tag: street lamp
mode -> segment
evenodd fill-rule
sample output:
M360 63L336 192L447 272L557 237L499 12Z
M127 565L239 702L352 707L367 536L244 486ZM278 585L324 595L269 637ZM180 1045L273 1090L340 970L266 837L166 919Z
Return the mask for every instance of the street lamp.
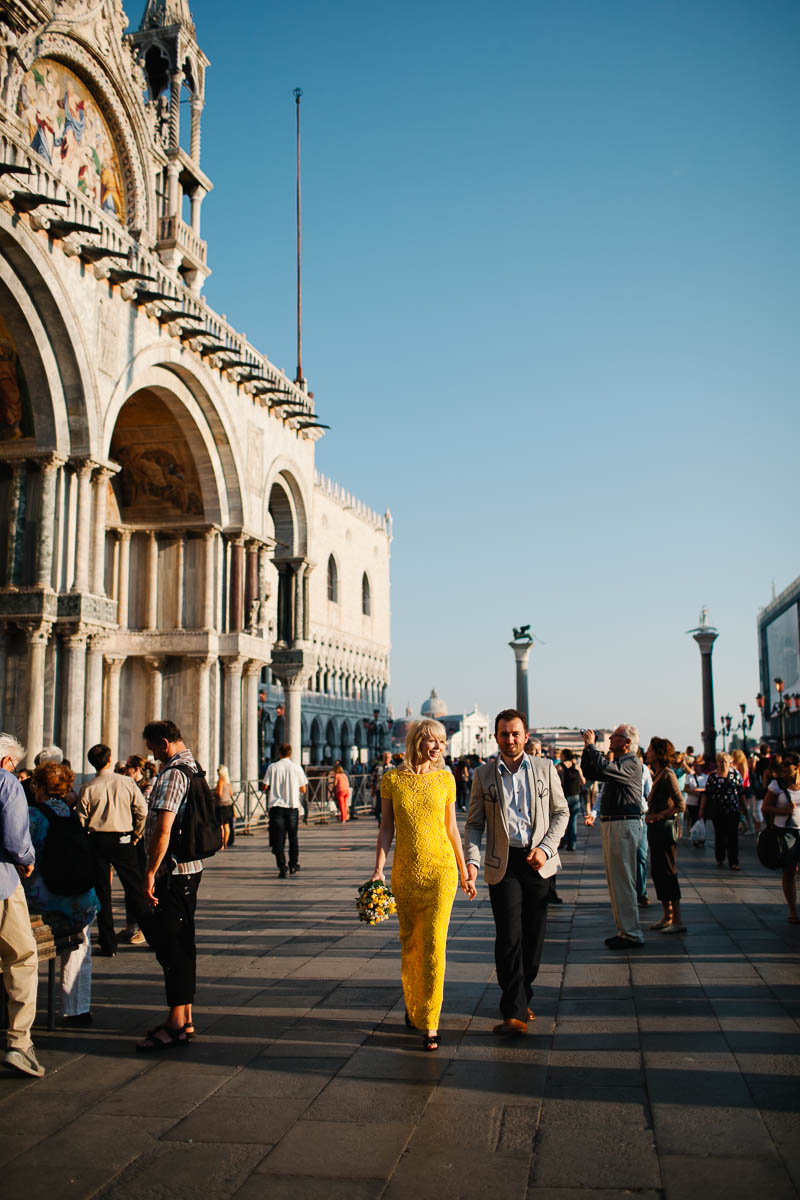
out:
M732 724L732 718L731 714L721 716L720 736L722 737L723 745L723 753L725 753L727 749L726 742L727 737L730 735Z
M753 713L746 713L746 703L742 702L739 706L741 718L735 728L741 730L743 750L746 757L748 752L747 741L747 732L752 728L755 717Z

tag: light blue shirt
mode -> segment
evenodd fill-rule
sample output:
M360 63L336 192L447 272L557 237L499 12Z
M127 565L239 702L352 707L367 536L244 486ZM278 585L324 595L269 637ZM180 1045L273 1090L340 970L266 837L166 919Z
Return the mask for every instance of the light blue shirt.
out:
M532 829L530 778L531 768L527 758L523 759L516 771L510 771L498 755L498 772L506 801L510 846L527 849L531 845Z
M28 806L24 791L16 777L4 769L0 769L0 900L8 899L20 884L20 877L16 869L17 865L25 866L34 863L35 858L33 845L30 836Z

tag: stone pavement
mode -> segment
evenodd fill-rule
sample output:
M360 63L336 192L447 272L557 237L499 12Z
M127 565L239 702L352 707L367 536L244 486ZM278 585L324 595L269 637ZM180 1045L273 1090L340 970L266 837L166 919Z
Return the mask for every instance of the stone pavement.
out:
M715 869L712 853L683 846L679 855L689 933L684 939L648 933L644 950L616 956L602 945L611 927L597 831L585 831L558 882L565 904L551 910L547 951L533 1003L538 1016L529 1037L509 1044L491 1036L499 999L492 971L492 919L485 888L471 906L459 892L451 926L441 1051L423 1055L420 1036L404 1031L395 921L373 928L357 925L353 907L355 888L371 871L376 825L363 821L301 830L302 873L279 882L262 833L240 840L209 867L200 892L198 1038L190 1047L155 1058L134 1055L133 1040L163 1015L161 974L147 948L124 947L115 959L96 958L92 1030L36 1034L36 1043L49 1074L41 1081L24 1081L0 1070L0 1168L4 1194L30 1200L93 1197L134 1200L192 1197L285 1200L449 1200L453 1198L608 1200L619 1197L789 1200L800 1194L800 930L787 925L778 877L759 868L747 838L741 875Z

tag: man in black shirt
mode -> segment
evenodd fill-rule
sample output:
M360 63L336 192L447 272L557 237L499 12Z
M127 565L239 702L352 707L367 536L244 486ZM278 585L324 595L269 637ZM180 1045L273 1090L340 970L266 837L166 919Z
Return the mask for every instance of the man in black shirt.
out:
M637 857L642 825L642 767L636 753L639 737L637 727L622 723L611 733L609 755L604 755L596 748L594 730L585 730L581 768L587 779L598 781L603 784L599 810L604 864L617 934L605 940L610 949L636 949L644 943L639 922L636 883ZM586 817L587 825L594 825L594 814Z

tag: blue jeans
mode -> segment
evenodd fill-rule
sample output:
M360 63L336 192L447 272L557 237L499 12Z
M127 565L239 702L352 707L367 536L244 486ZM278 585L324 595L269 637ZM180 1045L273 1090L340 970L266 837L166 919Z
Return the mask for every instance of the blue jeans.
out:
M578 820L583 810L583 805L581 799L580 794L566 797L570 812L569 821L564 835L567 848L575 850L577 839Z

